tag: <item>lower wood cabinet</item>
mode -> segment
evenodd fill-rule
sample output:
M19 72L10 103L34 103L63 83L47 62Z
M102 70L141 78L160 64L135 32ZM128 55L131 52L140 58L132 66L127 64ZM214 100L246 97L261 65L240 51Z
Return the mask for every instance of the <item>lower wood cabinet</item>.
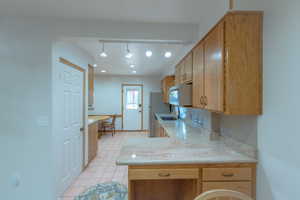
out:
M199 169L197 168L186 169L182 168L171 168L169 169L133 169L129 171L129 176L131 180L157 180L176 179L198 179L199 175Z
M239 181L237 180L246 181L251 181L252 179L252 169L250 168L203 168L203 181Z
M98 149L98 122L97 122L90 124L88 127L88 162L90 162L96 157Z
M250 182L204 182L202 187L202 191L205 192L210 190L221 189L226 189L241 192L250 196L252 196L252 183Z
M164 129L160 124L158 120L155 120L155 133L154 137L169 137L167 133Z
M134 166L128 166L128 174L129 200L176 200L192 200L200 194L206 191L214 189L228 189L242 192L251 196L254 200L256 196L255 190L256 186L256 164L252 163L233 163L229 164L216 164L170 165L156 165Z

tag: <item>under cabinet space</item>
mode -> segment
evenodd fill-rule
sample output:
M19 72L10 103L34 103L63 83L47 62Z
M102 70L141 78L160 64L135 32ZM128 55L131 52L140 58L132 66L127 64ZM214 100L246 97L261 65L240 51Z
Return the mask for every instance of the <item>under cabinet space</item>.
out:
M142 180L130 181L130 189L129 193L130 197L130 200L186 200L193 200L197 195L197 180L193 179L175 179L171 180Z
M129 169L129 196L130 200L141 200L139 199L148 200L191 200L195 198L199 192L199 168L162 168L156 169L148 168L142 169Z

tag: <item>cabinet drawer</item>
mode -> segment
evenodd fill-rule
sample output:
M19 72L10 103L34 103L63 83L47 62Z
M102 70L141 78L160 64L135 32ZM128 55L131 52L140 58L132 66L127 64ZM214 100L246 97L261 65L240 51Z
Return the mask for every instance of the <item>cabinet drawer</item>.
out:
M190 168L192 169L130 169L129 172L128 177L129 175L129 180L150 180L169 179L198 179L199 177L199 169L195 168Z
M233 181L240 180L246 181L252 179L252 169L250 168L204 168L203 171L203 181L228 181L235 180Z
M252 189L251 182L204 182L202 188L202 192L206 192L206 191L218 189L223 189L232 190L244 193L250 196L252 196Z

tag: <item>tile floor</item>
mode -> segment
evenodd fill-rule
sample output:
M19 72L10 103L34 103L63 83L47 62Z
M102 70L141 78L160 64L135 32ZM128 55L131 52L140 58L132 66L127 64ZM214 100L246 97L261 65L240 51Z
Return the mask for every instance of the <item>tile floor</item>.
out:
M76 196L91 186L96 185L94 184L110 181L116 181L127 185L127 181L128 175L127 166L117 166L115 163L121 149L122 145L126 139L133 137L147 137L147 134L143 133L118 133L113 137L109 134L102 136L98 143L98 151L97 156L81 174L62 196L62 200L73 200L75 196Z

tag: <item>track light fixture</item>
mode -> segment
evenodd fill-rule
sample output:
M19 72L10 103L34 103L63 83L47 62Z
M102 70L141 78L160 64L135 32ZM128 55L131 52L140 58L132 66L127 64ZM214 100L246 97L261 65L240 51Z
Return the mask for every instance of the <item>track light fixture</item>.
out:
M126 52L127 52L125 56L125 57L129 59L132 58L133 54L130 52L128 42L126 45Z
M102 51L100 55L102 58L106 58L108 56L106 52L105 53L104 45L104 41L102 44Z

